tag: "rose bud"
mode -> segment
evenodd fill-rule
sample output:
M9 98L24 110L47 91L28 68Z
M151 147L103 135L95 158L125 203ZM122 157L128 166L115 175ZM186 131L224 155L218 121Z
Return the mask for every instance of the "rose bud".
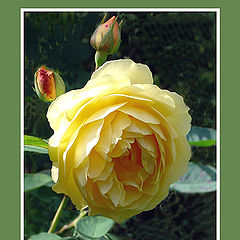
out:
M107 54L112 54L119 46L121 40L120 37L120 26L121 22L118 26L117 20L115 16L114 16L111 18L106 22L102 24L96 29L91 37L90 42L93 47L94 48L98 51L103 51L109 53ZM103 20L104 21L106 15Z
M122 20L118 25L117 20L118 19L114 16L104 23L103 23L106 17L106 15L105 15L101 23L95 31L91 37L90 42L93 48L97 50L95 57L96 66L98 67L102 65L106 60L108 55L116 53L120 45L121 41L121 33L120 35Z
M52 101L62 94L65 93L65 85L62 79L59 74L54 71L51 70L44 66L41 66L36 72L34 75L34 81L35 89L34 89L40 99L46 102L50 102Z

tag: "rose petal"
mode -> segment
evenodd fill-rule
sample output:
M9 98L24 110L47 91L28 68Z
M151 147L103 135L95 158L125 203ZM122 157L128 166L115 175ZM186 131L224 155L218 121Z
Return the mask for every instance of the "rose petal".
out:
M116 93L116 91L127 86L131 86L131 82L127 75L115 75L114 72L110 72L106 73L107 72L101 72L103 73L99 74L100 72L101 66L99 69L92 74L91 78L87 83L85 87L87 89L92 89L97 91L99 95L100 94L104 94L104 95L112 93Z
M98 185L99 191L100 191L102 195L106 194L111 188L113 185L113 177L111 174L106 180L102 181L96 181L97 187Z
M112 172L114 165L114 163L112 162L106 162L105 167L99 176L92 180L96 181L99 180L103 181L107 179Z
M87 183L87 179L89 164L89 158L87 158L89 157L85 158L75 170L75 174L77 181L82 187L86 185Z
M103 170L105 166L106 162L96 151L92 150L89 156L89 163L88 176L91 178L95 178L99 176Z
M157 115L160 120L161 118L161 126L162 130L165 134L166 137L167 134L165 133L167 133L173 137L171 138L177 138L177 133L176 131L166 117L163 116L163 114L154 108L152 107L149 108ZM163 130L165 129L166 131Z
M139 93L140 94L148 99L152 100L155 102L154 107L155 108L159 111L166 116L171 115L174 111L176 107L175 104L175 102L172 96L169 91L160 89L158 86L149 84L134 84L134 87L141 89ZM136 89L135 92L137 92Z
M137 83L141 84L145 83L152 84L153 82L152 74L148 67L148 66L141 64L137 64L131 60L129 59L119 59L121 60L109 61L104 64L96 71L93 74L90 81L89 81L91 85L103 83L99 81L99 78L106 75L110 73L114 76L112 79L116 79L117 76L127 76L130 80L132 85L133 84Z
M63 179L58 179L58 181L52 188L55 192L59 193L63 193L67 195L71 198L71 200L76 207L81 210L82 209L86 207L87 205L75 181L74 177L74 173L71 169L71 173L68 175L69 177L63 181L61 180ZM59 171L60 173L60 170Z
M125 206L127 206L138 199L143 195L143 193L139 191L139 190L134 187L130 186L124 186L124 188L125 192L126 192L124 201L120 205L124 207Z
M142 149L142 153L141 157L142 161L142 164L144 168L148 174L152 174L154 170L155 160L149 152L143 148Z
M51 175L54 182L56 183L58 180L59 165L58 162L53 162L51 171Z
M146 205L150 202L151 202L152 198L152 196L150 195L144 194L141 196L142 197L138 199L127 206L127 208L137 210L140 212L144 209L145 212Z
M133 132L131 132L124 130L122 136L121 136L123 139L128 138L137 138L145 136L141 133Z
M145 110L145 109L132 106L128 105L126 105L122 107L117 110L120 111L133 117L137 119L146 123L160 124L159 118L157 118L154 114L150 112Z
M82 95L77 93L82 93L85 91L81 90L72 90L60 96L54 101L51 104L48 109L47 116L49 122L52 129L56 131L65 126L68 125L69 121L69 120L66 116L66 111L70 109L82 100L86 100L85 96L80 99L74 99L73 95L74 96L76 93L79 97L80 96Z
M158 145L159 148L158 148L162 156L163 154L165 156L166 155L165 151L165 147L163 143L162 139L158 134L154 133L154 135L157 141Z
M87 121L84 122L84 126L85 125L89 123L97 120L102 119L109 115L111 113L115 111L122 106L123 106L127 103L125 102L126 103L122 103L105 107L92 114L87 120Z
M115 178L114 177L113 184L112 188L108 191L107 195L113 203L116 208L119 204L120 203L122 203L125 197L125 193L122 183L121 183Z
M183 134L186 135L190 130L191 126L190 121L191 123L191 117L188 113L189 109L184 102L182 97L179 95L173 92L174 93L169 93L172 98L174 99L176 107L175 108L174 114L168 117L168 119L175 128Z
M100 134L100 138L96 146L94 147L97 152L107 161L111 161L111 158L107 155L110 150L112 142L112 130L111 123L118 113L117 111L111 113L105 118L104 119L104 124L102 128L102 130Z
M107 209L114 212L115 208L112 202L107 198L102 195L99 190L97 184L92 182L91 179L90 179L87 184L86 187L88 194L91 194L93 199L92 201L88 201L89 211L90 209L89 215L92 214L92 213L91 209L100 208L98 207L105 209L105 212ZM90 198L90 195L89 196Z
M131 125L130 126L126 128L126 131L137 133L140 133L144 135L151 135L153 133L152 129L148 126L149 125L144 123L144 122L138 120L138 119L131 117L130 116L131 121Z
M149 124L149 125L155 133L157 133L163 140L167 141L166 137L163 132L160 126L160 125L153 124Z
M131 122L128 116L127 115L122 113L123 112L118 112L118 113L111 123L112 131L112 144L116 144L121 137L122 133L123 130L128 127L131 123Z
M58 134L61 141L61 142L68 141L69 138L71 138L72 134L78 129L82 126L82 124L86 119L94 110L91 106L95 104L97 100L97 98L95 97L87 102L79 107L76 113L67 126L66 126L59 131L60 135ZM67 111L65 114L66 116L71 113L67 113ZM81 124L78 123L81 122ZM75 113L75 110L74 111Z
M149 136L146 136L139 138L136 139L137 141L140 145L140 146L149 152L150 156L151 154L153 158L157 158L158 152L158 145L155 139L152 135L147 135Z
M147 194L154 195L156 195L157 191L158 193L159 188L159 184L152 184L144 183L143 186L142 191Z
M150 175L146 172L144 168L143 168L138 171L138 175L141 181L140 190L142 190L143 183L148 179Z
M124 92L122 93L115 93L109 94L103 97L102 99L106 100L111 103L112 102L130 102L134 104L143 104L151 105L151 106L155 103L150 99L137 96L134 93L133 95L129 94L125 94L125 93L127 89L131 89L131 91L133 87L131 86L127 87L125 87L119 90L119 92Z
M165 172L164 176L163 176L165 180L164 182L169 182L167 183L171 184L179 179L180 176L187 172L188 160L191 156L191 149L189 145L189 144L184 136L179 134L178 138L173 141L175 141L176 151L177 153L175 162L169 166L168 171Z
M98 141L100 136L100 132L102 128L104 121L105 120L101 119L94 122L90 123L82 128L75 142L76 143L74 147L75 151L74 160L74 167L77 168L81 162L85 159L86 156L88 156L93 147L97 144Z
M135 142L134 141L134 139L132 139L128 138L130 139L125 139L119 140L113 150L109 154L110 157L115 158L128 154L130 149L131 149L131 143Z

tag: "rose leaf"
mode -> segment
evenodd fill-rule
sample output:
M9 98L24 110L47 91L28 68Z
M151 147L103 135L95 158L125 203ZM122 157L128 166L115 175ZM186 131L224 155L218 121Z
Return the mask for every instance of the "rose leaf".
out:
M48 144L47 140L32 136L24 135L24 151L34 152L44 154L48 154Z
M42 232L42 233L37 234L30 237L29 240L57 240L62 239L61 237L55 234L51 233Z
M24 174L24 190L25 192L28 191L38 188L52 181L52 179L49 175L41 173L38 173L34 174Z
M105 217L99 216L88 216L79 220L76 225L76 230L77 232L82 238L87 240L92 239L97 239L103 236L110 230L114 223L115 222L111 219Z
M193 146L205 147L214 146L216 143L216 131L215 129L207 128L192 126L191 130L190 131L187 135L187 139L190 145Z
M187 193L202 193L216 191L216 169L213 167L195 163L194 162L190 162L188 166L188 172L184 175L175 183L171 185L171 189L172 189L178 192Z

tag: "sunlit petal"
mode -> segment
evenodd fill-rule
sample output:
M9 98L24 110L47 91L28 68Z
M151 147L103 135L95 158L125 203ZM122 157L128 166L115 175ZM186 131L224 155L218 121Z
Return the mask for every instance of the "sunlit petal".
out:
M94 72L90 80L91 84L100 84L99 82L99 78L108 74L111 73L115 77L112 79L116 79L116 76L123 76L121 75L127 76L130 80L132 85L133 84L137 83L141 84L145 83L152 84L153 82L152 74L147 66L142 64L137 64L131 60L129 59L122 59L118 60L112 61L107 62L101 66L98 70Z
M133 117L146 123L160 124L159 118L152 113L142 108L135 107L133 106L127 105L117 109L120 111Z
M99 120L98 120L89 124L82 128L75 142L76 143L74 147L75 148L74 165L75 168L79 166L79 165L83 160L86 156L88 156L93 147L97 144L98 141L100 136L100 132L102 128L104 121L105 120L101 119Z

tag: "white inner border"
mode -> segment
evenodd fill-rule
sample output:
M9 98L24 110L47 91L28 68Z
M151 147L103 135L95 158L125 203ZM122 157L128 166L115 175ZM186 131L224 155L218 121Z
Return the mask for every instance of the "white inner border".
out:
M21 240L24 240L24 13L27 12L121 12L184 12L216 12L216 87L217 109L216 123L217 131L217 144L216 148L217 156L216 154L217 160L217 207L216 205L217 215L216 230L217 240L220 240L220 8L21 8L21 147L20 145L21 153L21 174L20 172L21 180L21 225L20 229L21 233Z

